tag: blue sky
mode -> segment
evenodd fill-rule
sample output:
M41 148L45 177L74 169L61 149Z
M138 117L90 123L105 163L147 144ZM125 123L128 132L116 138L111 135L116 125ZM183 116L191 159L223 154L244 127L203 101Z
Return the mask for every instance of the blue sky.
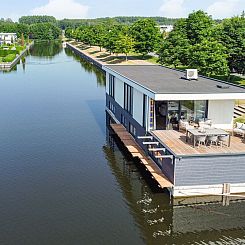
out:
M198 0L33 0L11 0L7 1L3 1L0 5L0 17L9 17L16 20L23 15L29 15L33 14L37 15L41 14L52 15L58 19L67 18L92 18L110 16L154 16L177 17L185 17L194 10L202 9L211 15L215 18L224 18L236 15L240 15L245 8L245 0L204 0L206 1Z

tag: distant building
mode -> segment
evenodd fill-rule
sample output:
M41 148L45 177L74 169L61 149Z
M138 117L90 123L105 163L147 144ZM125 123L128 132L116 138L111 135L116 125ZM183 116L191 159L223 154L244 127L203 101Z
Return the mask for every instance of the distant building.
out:
M0 44L5 44L3 43L8 44L12 44L12 43L16 42L17 38L17 34L15 33L0 33Z
M162 25L158 26L159 28L161 33L165 32L168 33L172 31L173 29L173 25Z

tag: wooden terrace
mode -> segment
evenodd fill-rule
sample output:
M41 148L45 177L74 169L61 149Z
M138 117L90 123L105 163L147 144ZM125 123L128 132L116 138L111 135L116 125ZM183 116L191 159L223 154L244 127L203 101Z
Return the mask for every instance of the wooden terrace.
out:
M144 152L134 139L132 135L127 131L123 125L119 124L111 124L111 127L115 133L119 138L124 145L132 156L135 157L139 158L140 161L151 175L154 180L158 183L159 187L164 188L168 188L174 186L156 165L153 160L150 159Z
M223 145L222 147L220 146L212 145L211 147L202 145L199 147L193 147L193 143L189 142L187 144L186 139L186 134L178 131L172 130L155 130L151 132L154 137L160 142L172 153L176 156L207 155L223 155L244 154L245 156L245 142L241 137L235 136L231 136L231 138L230 147Z

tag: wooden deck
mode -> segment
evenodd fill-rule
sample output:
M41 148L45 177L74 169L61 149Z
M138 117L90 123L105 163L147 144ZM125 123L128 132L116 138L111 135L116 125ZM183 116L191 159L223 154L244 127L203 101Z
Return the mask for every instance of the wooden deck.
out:
M231 136L231 143L230 147L224 146L223 147L217 146L204 146L196 147L194 148L192 144L186 142L186 136L184 133L173 130L154 130L156 131L152 131L152 135L156 137L160 142L174 153L174 155L180 155L184 156L191 155L202 155L225 154L245 154L245 142L241 137Z
M151 159L149 159L128 131L127 132L125 128L123 125L119 124L111 124L111 127L131 154L134 158L135 157L139 158L141 163L145 166L146 170L149 171L151 175L156 181L161 188L168 188L173 186L173 185L161 171Z

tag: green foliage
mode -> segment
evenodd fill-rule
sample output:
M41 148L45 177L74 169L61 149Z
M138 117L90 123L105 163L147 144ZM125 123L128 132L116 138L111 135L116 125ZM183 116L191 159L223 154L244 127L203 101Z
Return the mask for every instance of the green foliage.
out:
M221 74L226 75L229 71L227 59L228 57L227 50L223 44L219 42L218 37L223 34L218 24L211 19L212 18L202 11L198 11L190 14L187 19L178 20L174 27L174 29L163 42L158 52L159 56L159 63L176 67L183 66L187 68L197 68L202 74L209 75L219 75Z
M188 58L189 54L190 43L188 37L187 39L186 26L186 20L182 19L177 22L175 26L174 31L170 32L168 38L164 40L158 52L159 56L159 62L162 64L170 65L174 65L176 67L186 63Z
M158 26L159 25L168 25L176 23L177 19L172 18L160 17L146 17L128 16L130 17L124 16L118 16L120 17L115 17L111 18L107 17L103 18L89 19L66 19L58 21L58 24L61 29L65 29L70 28L75 29L82 25L90 26L93 25L105 25L109 27L117 25L130 25L136 22L137 21L142 20L147 18L152 20L156 22Z
M30 26L30 35L31 39L46 40L51 40L58 39L61 33L61 30L56 26L50 23L38 23Z
M221 24L221 28L220 26L221 31L220 40L227 49L228 57L228 62L230 70L233 71L244 74L245 72L245 19L244 15L241 15L241 17L234 17L229 19L225 19Z
M124 53L126 56L126 62L127 60L128 53L133 52L133 50L135 43L132 37L128 35L123 35L125 34L121 33L118 36L116 41L115 42L115 48L114 52L117 53Z
M228 68L228 64L225 53L225 49L224 46L216 41L203 40L203 41L194 45L190 47L189 52L189 67L195 68L199 70L201 73L209 76L214 74L218 75L221 74L225 75L228 74L229 69Z
M156 23L153 20L149 19L143 19L136 22L131 26L130 31L131 34L135 41L135 50L143 55L143 56L149 53L154 51L161 40L161 35L160 30L156 27Z
M234 123L238 122L241 123L245 123L245 116L240 116L242 117L237 117L239 118L234 119Z
M44 23L46 22L55 24L57 23L56 18L52 16L48 16L44 15L45 16L23 16L19 18L19 23L22 24L27 24L29 25L39 23Z
M16 54L9 54L3 58L2 59L3 62L11 62L16 58Z
M204 12L200 10L190 14L186 20L186 31L187 37L190 41L192 45L193 44L200 43L203 39L207 39L212 37L214 30L215 23L210 16L209 16Z

